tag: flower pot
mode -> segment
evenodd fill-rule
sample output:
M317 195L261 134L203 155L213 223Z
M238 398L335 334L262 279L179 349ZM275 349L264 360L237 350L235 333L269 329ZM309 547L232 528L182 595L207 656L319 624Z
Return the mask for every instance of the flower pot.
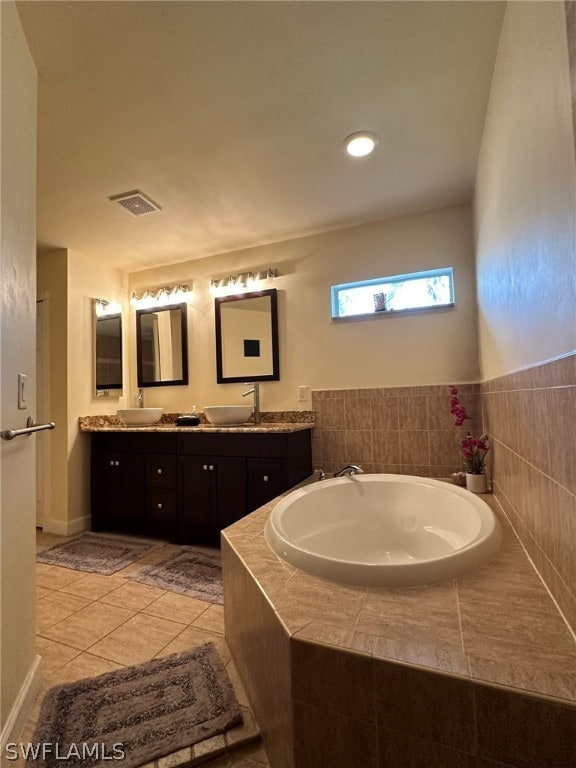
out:
M487 480L485 474L475 474L466 472L466 488L470 491L474 493L487 493Z

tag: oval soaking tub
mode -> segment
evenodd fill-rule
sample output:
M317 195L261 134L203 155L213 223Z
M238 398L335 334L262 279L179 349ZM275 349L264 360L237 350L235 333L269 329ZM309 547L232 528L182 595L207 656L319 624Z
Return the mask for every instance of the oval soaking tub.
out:
M481 499L462 488L435 479L391 474L358 474L316 482L291 492L274 507L266 525L266 538L273 550L288 562L312 574L348 584L371 586L418 586L461 576L488 561L498 549L501 537L500 526L491 508Z

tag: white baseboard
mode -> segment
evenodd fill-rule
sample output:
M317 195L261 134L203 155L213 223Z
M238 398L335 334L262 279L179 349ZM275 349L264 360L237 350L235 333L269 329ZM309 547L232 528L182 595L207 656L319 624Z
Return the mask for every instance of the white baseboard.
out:
M42 656L36 655L5 724L0 734L0 763L2 767L10 765L11 761L5 760L5 751L6 745L12 742L18 742L28 716L40 688L41 678L40 672Z
M90 530L91 520L89 514L69 521L47 520L42 523L42 531L62 536L71 536L82 532L86 530Z

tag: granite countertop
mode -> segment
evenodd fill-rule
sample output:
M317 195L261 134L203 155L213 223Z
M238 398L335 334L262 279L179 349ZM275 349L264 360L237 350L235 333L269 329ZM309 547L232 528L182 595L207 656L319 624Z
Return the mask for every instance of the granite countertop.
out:
M164 414L158 424L143 426L129 426L122 424L116 415L108 415L79 417L79 428L81 432L149 432L216 433L264 434L277 433L289 433L312 429L315 425L313 411L283 411L279 412L265 412L261 414L261 422L258 426L248 421L245 425L231 426L217 426L209 424L201 413L201 423L197 426L177 426L175 422L180 413Z
M504 533L501 548L491 562L460 578L422 587L402 588L382 588L345 585L313 576L285 562L269 547L264 534L265 522L279 497L226 529L221 534L242 560L270 602L290 636L345 649L353 653L376 657L510 690L576 707L576 641L551 598L495 498L488 494L483 497L499 518Z

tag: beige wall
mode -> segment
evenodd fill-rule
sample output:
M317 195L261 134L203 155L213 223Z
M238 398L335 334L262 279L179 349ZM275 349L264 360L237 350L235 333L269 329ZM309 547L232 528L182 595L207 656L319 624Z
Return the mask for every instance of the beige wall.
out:
M36 205L35 195L36 163L36 72L23 35L16 9L12 2L0 2L1 95L1 164L0 291L0 349L1 369L0 400L2 429L24 427L28 416L35 416L35 227ZM20 438L10 442L1 441L0 450L0 747L9 735L35 666L34 566L35 548L35 439ZM28 375L28 407L24 410L17 409L17 375L19 371Z
M495 68L478 169L476 195L476 222L480 352L482 377L488 379L563 355L576 349L576 276L575 261L576 217L575 159L564 3L509 3L506 11Z
M280 380L262 384L262 408L266 410L309 408L311 402L298 403L297 385L321 388L377 387L474 381L478 378L473 242L471 212L468 206L457 206L303 238L130 274L130 289L138 289L181 280L193 280L194 293L189 305L189 338L190 386L146 389L146 403L181 412L197 405L240 402L243 384L216 384L213 298L209 291L210 277L271 266L279 269L280 277L261 287L276 287L279 292ZM330 319L330 285L439 267L454 266L457 307L448 310L335 322ZM130 326L132 395L135 391L135 349L132 318Z
M128 317L128 293L127 276L119 270L103 265L76 252L59 249L38 255L38 293L48 295L49 310L50 360L50 387L52 418L61 428L53 434L58 437L51 446L51 487L49 516L43 522L44 530L64 535L78 532L88 526L89 506L89 438L78 431L78 416L113 412L124 404L123 392L111 390L109 399L96 398L93 366L94 298L102 298L124 304L123 316ZM128 353L125 335L123 368L127 371ZM122 333L126 334L126 319Z

